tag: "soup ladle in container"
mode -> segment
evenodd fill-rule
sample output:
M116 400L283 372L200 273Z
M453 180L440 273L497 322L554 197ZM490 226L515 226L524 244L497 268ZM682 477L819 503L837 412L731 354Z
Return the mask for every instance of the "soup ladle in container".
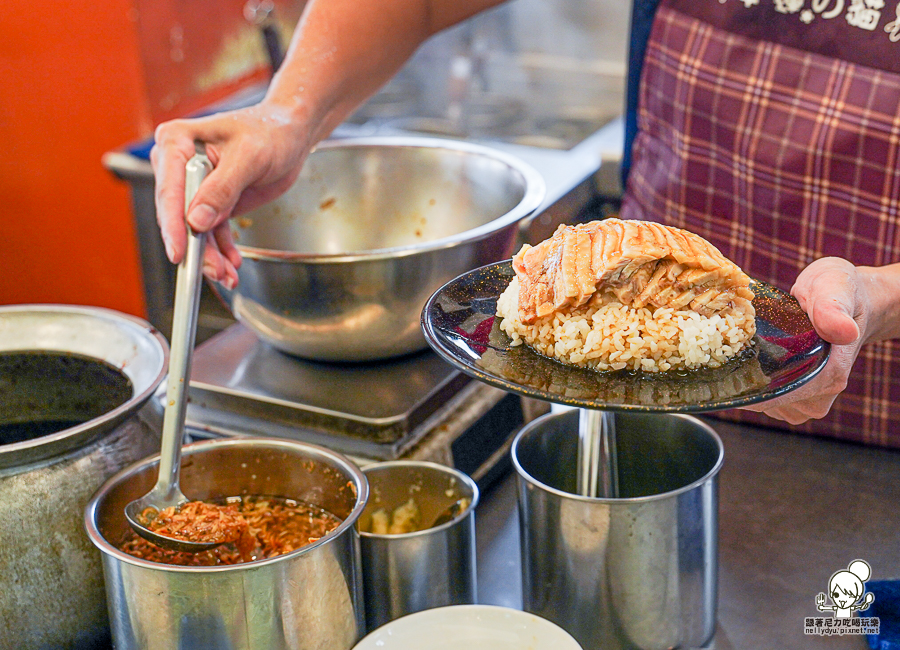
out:
M142 515L149 508L159 512L168 507L178 508L189 501L179 488L179 476L187 400L187 391L196 332L202 276L201 272L206 233L194 233L187 223L187 243L185 255L178 267L174 303L172 335L158 477L155 487L146 495L129 503L125 509L126 518L136 533L145 539L163 548L183 552L199 552L216 547L223 542L198 542L162 535L148 528ZM185 192L185 214L203 179L213 168L202 143L196 143L196 154L186 163Z

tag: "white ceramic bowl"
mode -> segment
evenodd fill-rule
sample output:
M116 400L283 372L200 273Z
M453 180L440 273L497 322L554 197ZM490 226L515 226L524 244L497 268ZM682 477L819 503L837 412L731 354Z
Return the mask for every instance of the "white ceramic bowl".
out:
M582 650L581 646L562 628L536 615L505 607L482 605L456 605L431 609L405 616L383 625L365 637L353 650Z

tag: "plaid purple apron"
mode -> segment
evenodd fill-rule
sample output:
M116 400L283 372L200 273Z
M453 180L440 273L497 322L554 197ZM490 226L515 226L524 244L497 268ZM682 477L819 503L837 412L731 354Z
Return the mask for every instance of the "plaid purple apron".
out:
M900 7L876 0L663 0L655 15L642 70L635 137L621 218L647 218L691 230L711 241L752 276L788 291L801 270L815 259L834 255L864 266L900 262ZM727 412L723 417L873 444L900 447L900 341L865 345L856 363L847 387L826 418L794 427L760 414L743 411Z

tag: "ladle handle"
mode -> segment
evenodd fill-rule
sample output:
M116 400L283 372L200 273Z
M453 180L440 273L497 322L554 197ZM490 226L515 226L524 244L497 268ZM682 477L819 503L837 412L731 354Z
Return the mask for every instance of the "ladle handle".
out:
M161 452L158 481L155 490L163 499L173 496L179 489L179 471L186 413L187 397L192 355L196 334L202 277L201 269L206 237L206 233L194 233L186 221L187 237L186 252L177 269L166 399L162 431ZM213 168L202 143L196 143L196 154L186 163L185 192L185 215L201 183Z
M577 485L578 494L591 497L618 498L618 473L615 428L615 416L614 412L588 409L579 409L579 427Z

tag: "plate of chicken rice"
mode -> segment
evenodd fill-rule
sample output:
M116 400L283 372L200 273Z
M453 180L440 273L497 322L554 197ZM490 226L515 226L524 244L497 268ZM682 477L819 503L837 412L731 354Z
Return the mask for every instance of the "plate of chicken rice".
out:
M535 246L524 245L513 259L476 269L449 282L432 296L422 313L423 328L431 346L449 362L482 381L527 396L587 408L654 411L713 411L764 401L793 390L815 376L827 362L830 346L819 338L799 304L783 291L752 279L710 243L693 233L651 222L610 219L560 227L553 236Z

